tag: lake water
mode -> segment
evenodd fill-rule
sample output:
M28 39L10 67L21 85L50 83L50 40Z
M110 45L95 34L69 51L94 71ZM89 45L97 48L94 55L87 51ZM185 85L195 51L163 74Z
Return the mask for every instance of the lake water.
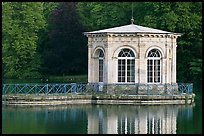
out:
M77 105L55 106L2 106L2 133L5 134L11 133L14 134L22 133L33 134L202 134L202 106L201 101L197 100L194 105L172 105L150 106L122 105L93 105L89 104L85 105Z

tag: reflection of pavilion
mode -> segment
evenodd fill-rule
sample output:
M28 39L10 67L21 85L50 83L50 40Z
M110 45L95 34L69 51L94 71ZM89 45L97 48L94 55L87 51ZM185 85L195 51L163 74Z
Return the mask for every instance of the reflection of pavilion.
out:
M135 106L134 111L126 111L125 106L123 110L120 114L120 111L116 112L110 109L104 110L100 109L96 112L92 112L88 114L88 134L95 134L99 133L100 134L175 134L176 132L176 119L178 111L178 109L174 107L168 106L167 107L163 106L155 106L149 107L143 106L141 107L136 107Z

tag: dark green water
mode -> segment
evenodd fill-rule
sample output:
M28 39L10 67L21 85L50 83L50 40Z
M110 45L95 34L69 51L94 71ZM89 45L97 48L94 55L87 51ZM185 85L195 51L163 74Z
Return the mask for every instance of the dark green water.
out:
M202 134L202 107L201 100L197 100L194 105L180 105L146 106L122 105L79 105L57 106L2 106L2 134L10 134L8 133L16 134L20 133L35 134L92 134L90 133L99 134L110 134L114 133L119 134L138 134L142 133L149 134L153 133L170 134L174 133L179 134Z

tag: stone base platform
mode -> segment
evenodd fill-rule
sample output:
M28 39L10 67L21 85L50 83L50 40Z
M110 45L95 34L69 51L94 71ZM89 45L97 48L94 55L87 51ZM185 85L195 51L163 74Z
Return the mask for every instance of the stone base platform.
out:
M58 105L79 104L123 104L144 105L153 105L174 104L193 104L194 102L195 94L189 94L169 95L115 95L101 94L95 95L75 94L59 95L55 94L49 95L40 95L28 94L26 95L20 94L18 95L2 95L2 104L7 105Z

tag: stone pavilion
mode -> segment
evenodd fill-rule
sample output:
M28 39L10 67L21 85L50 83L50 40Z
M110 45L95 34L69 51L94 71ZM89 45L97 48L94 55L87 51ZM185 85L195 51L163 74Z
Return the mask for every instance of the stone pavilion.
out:
M88 32L83 33L88 37L88 83L100 83L105 85L116 84L121 84L126 85L137 84L138 86L153 85L159 85L164 87L166 85L177 85L176 80L176 55L177 39L181 34L156 29L137 25L132 24L105 29L96 31Z

